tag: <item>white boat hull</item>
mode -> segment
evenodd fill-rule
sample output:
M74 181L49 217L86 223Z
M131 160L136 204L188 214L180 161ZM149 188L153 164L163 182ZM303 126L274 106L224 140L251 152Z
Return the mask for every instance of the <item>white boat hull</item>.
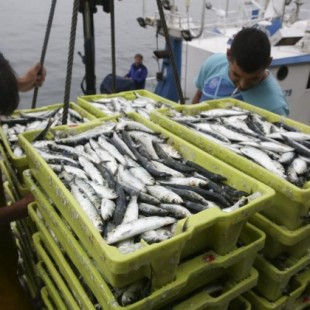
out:
M306 124L310 124L310 86L308 85L310 76L310 63L306 64L292 64L287 66L288 70L288 74L285 80L281 81L278 81L285 94L287 98L289 103L290 113L289 117L293 119ZM273 75L277 78L277 73L281 70L281 66L279 67L271 67L270 70Z

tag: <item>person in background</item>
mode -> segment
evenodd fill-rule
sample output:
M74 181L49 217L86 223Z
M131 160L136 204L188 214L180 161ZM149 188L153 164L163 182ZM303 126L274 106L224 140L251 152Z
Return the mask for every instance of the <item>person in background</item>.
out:
M146 67L143 63L143 56L140 54L136 54L134 57L134 62L131 66L129 71L125 76L125 78L132 79L134 85L134 89L144 89L145 87L145 83L148 72L148 71Z
M197 90L192 101L193 104L203 101L228 97L232 97L280 115L288 116L289 112L288 104L283 92L279 85L268 69L267 69L272 60L271 53L271 46L268 36L260 29L252 28L244 28L237 33L233 39L230 48L227 49L226 55L218 53L211 56L204 62L196 79L195 83Z
M31 193L26 194L22 199L8 206L5 197L2 179L0 187L0 301L1 309L12 310L24 310L33 309L32 304L28 297L25 293L19 281L17 274L17 267L18 255L13 235L10 228L10 222L24 218L28 215L27 207L34 199ZM46 71L44 66L41 71L41 65L37 64L32 67L22 77L17 77L10 64L0 52L0 115L9 116L18 107L19 101L19 91L23 92L31 90L36 86L41 87L46 77ZM2 177L2 173L0 169L0 176Z

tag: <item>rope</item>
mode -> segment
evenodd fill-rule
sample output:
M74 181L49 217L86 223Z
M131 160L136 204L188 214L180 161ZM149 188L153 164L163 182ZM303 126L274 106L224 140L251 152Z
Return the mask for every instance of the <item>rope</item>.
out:
M111 50L112 58L111 56L112 64L112 93L116 93L116 60L115 53L116 55L115 40L115 15L114 4L114 0L110 0L110 13L111 33Z
M77 24L77 20L79 8L79 0L74 0L72 17L71 22L71 28L69 46L67 64L67 69L65 87L64 101L63 112L62 124L64 125L67 124L68 111L69 107L70 92L71 88L72 70L73 65L74 51L76 34Z
M162 5L161 0L156 0L159 12L162 27L163 27L164 34L169 55L169 59L171 60L172 67L175 80L178 93L180 101L180 104L185 104L185 102L182 90L178 73L176 64L173 53L170 39L166 22Z
M40 60L41 68L39 72L38 71L39 76L42 72L42 70L44 63L45 57L47 49L49 38L52 25L54 14L57 0L52 0L52 2L49 15L46 31ZM32 108L33 110L36 106L37 97L38 93L38 89L37 85L34 89L34 91L32 103Z

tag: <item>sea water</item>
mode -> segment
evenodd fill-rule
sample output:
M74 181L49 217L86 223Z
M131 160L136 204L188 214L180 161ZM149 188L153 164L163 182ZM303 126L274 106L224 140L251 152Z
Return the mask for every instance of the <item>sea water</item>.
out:
M9 59L17 74L21 75L32 65L40 60L49 12L51 5L51 1L43 0L12 0L0 2L0 10L1 14L0 23L0 51ZM157 10L157 0L115 0L115 22L116 74L124 76L127 72L136 52L144 55L144 63L149 71L149 77L154 77L159 70L161 65L154 56L153 51L159 49L164 49L165 45L163 37L156 37L156 29L147 25L146 29L138 25L137 17L154 15ZM47 77L43 87L38 90L37 106L42 106L54 103L64 102L65 85L69 43L73 5L73 0L57 0L56 8L45 60L45 65L47 69ZM100 83L105 76L112 72L111 55L111 38L110 15L102 11L102 6L97 6L97 11L94 15L96 61L96 81L97 93L100 93ZM76 102L77 96L83 95L80 85L85 74L85 67L78 52L84 53L84 43L82 14L79 12L74 53L74 61L70 91L70 100ZM190 4L189 13L196 21L200 21L202 1L196 0L190 1L180 0L175 2L183 12L185 4ZM31 108L33 92L21 93L20 108ZM221 9L226 10L226 1L209 1ZM306 0L303 6L310 8L310 0ZM231 8L238 0L230 0ZM211 15L215 12L207 11L206 18Z

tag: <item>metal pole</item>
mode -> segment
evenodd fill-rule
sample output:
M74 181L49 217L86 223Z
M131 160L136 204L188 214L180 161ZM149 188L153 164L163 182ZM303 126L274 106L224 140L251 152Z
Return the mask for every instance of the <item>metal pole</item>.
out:
M86 86L85 95L96 94L96 86L95 63L95 50L94 27L93 15L94 9L92 3L91 5L89 0L84 0L81 6L80 11L82 12L83 18L84 43L85 61L85 78Z
M53 0L52 2L49 16L46 30L45 37L41 54L40 63L41 65L41 69L38 74L40 75L42 73L42 69L44 64L45 57L47 49L49 38L52 25L54 14L57 0ZM38 88L37 85L34 89L33 99L32 102L32 107L30 108L34 109L36 106L37 97L38 93Z
M180 82L180 80L177 68L172 49L171 43L167 26L161 1L162 0L157 0L157 4L159 12L162 27L163 27L164 34L168 51L170 60L172 65L173 71L174 76L178 93L180 104L185 104L185 100L183 94Z

